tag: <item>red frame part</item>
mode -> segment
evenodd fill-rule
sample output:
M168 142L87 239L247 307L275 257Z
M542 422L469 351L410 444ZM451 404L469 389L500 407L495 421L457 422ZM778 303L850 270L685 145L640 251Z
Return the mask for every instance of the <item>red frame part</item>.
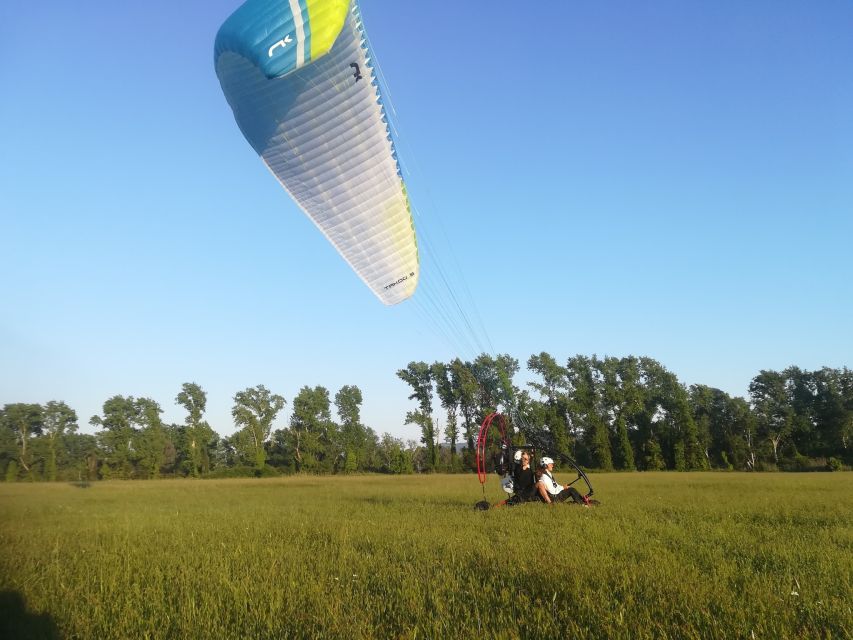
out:
M507 428L505 416L503 414L495 412L488 415L484 420L481 426L477 440L476 459L478 479L480 483L484 485L487 477L485 451L487 443L488 432L496 418L502 444L508 448L509 444L507 437Z

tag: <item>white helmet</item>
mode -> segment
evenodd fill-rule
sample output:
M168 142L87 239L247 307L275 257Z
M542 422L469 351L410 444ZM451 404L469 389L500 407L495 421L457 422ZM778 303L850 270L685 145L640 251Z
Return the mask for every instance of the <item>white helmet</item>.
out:
M501 484L503 490L510 495L514 493L514 484L513 480L511 476L507 475L502 479Z
M540 463L542 467L546 466L550 464L554 464L554 460L548 456L544 456L541 460Z

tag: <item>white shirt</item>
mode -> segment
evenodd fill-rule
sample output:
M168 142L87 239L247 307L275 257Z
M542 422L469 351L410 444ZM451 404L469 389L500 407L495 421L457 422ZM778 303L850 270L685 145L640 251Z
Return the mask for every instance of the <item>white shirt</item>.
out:
M544 471L538 483L543 485L548 493L552 496L556 496L563 491L564 487L558 483L548 471Z

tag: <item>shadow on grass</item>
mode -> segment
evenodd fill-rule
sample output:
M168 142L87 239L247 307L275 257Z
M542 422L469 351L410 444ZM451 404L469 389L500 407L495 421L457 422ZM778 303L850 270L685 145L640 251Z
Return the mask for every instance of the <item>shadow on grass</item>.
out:
M0 638L6 638L20 640L57 640L61 638L58 627L50 615L28 612L25 601L22 595L16 591L0 591Z
M359 496L352 498L352 500L371 505L395 507L402 507L433 508L438 507L456 509L461 507L470 508L469 502L463 499L425 496L374 496Z
M400 501L389 497L383 496L371 496L361 497L361 496L356 498L356 500L369 504L378 505L390 505L394 504Z
M79 488L89 488L92 484L88 481L75 481L70 483L72 487L73 486Z

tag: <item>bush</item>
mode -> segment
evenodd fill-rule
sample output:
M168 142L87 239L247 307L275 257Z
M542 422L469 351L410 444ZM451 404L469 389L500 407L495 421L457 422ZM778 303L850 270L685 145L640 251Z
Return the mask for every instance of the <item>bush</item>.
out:
M796 472L801 472L822 470L823 466L807 456L796 452L791 456L780 460L779 467L781 471Z
M794 466L796 471L809 471L812 467L812 463L811 459L807 456L798 453L794 455Z
M278 470L266 464L261 470L257 469L253 466L243 465L233 467L216 469L202 476L206 479L238 478L253 477L277 477L281 475Z
M839 459L834 457L830 457L827 461L827 465L826 466L827 470L832 472L837 471L842 471L842 463Z
M11 460L8 464L6 468L5 477L5 482L13 482L17 481L18 477L18 466L16 460Z

